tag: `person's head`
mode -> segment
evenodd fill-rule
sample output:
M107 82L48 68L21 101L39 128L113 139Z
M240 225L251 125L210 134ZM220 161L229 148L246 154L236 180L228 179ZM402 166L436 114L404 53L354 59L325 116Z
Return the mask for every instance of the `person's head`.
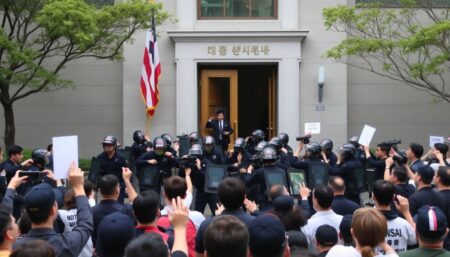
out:
M25 243L16 247L12 253L11 252L10 257L54 257L56 256L55 252L53 248L48 242L41 240L33 240Z
M31 222L28 216L28 215L25 210L22 213L22 214L18 221L19 233L21 235L26 235L31 230L32 226Z
M439 187L439 186L448 187L450 186L450 168L445 166L440 166L438 169L438 170L434 179L435 184Z
M103 198L114 199L118 199L120 192L119 180L118 179L115 175L109 174L98 178L97 185L98 188Z
M57 205L55 192L49 184L45 183L41 183L31 188L24 198L25 209L32 224L33 225L41 225L43 224L52 226L53 222L57 218L58 214L58 205Z
M204 233L205 256L210 257L227 257L231 256L236 257L246 257L248 253L249 234L246 227L239 219L234 216L228 215L224 215L215 218L207 227Z
M391 203L394 198L395 191L395 187L394 184L388 181L379 179L381 180L379 180L375 181L373 185L373 198L375 202L377 207L383 207L390 206Z
M436 244L442 247L442 243L448 232L447 224L447 220L445 215L440 208L432 206L422 206L418 211L416 215L416 230L417 238L421 247L424 247L424 245L432 245Z
M221 203L222 203L226 210L236 210L240 208L243 204L245 197L246 189L244 183L238 178L234 178L230 177L225 179L219 184L218 191L218 197Z
M105 137L102 143L103 149L106 154L110 155L114 153L118 145L117 139L113 136L110 135Z
M186 197L187 185L186 181L184 178L177 176L171 176L164 181L164 192L165 200L166 204L171 204L172 199L177 199L175 198L179 197L183 199Z
M215 145L215 141L213 137L208 135L208 136L205 137L203 142L203 146L205 150L205 152L209 153L209 154L213 152Z
M313 206L316 211L326 210L330 210L331 206L334 196L333 189L329 186L325 185L319 185L314 188L313 193Z
M156 155L161 156L166 152L167 147L166 143L164 139L160 137L155 137L153 141L153 151Z
M354 238L355 243L361 248L361 257L374 257L373 248L374 248L384 241L387 233L387 221L385 217L378 210L371 208L360 208L354 212L352 221L351 232Z
M13 217L10 209L6 206L2 204L0 204L0 238L0 249L3 248L11 248L12 245L16 240L19 235L19 230L14 217Z
M424 150L423 146L417 143L411 143L407 149L406 151L406 155L408 159L408 160L413 161L422 157Z
M286 230L292 230L297 229L302 226L306 224L306 220L303 215L298 205L294 204L294 198L290 196L281 195L274 199L273 204L274 209L273 212L280 220L284 225Z
M343 241L345 246L352 246L354 245L353 238L351 232L352 216L353 218L352 214L346 214L348 215L344 215L339 226L339 238Z
M86 196L86 197L90 198L93 193L95 188L95 185L89 180L85 180L83 185Z
M291 257L292 255L292 251L294 248L298 248L307 249L308 247L308 241L304 234L297 228L296 229L287 231L286 234L288 237L288 243L291 250Z
M316 242L316 247L320 253L327 251L337 244L338 240L338 233L336 229L329 225L325 224L318 227L315 234Z
M331 176L329 179L329 185L333 190L335 196L338 195L343 195L346 189L344 180L341 177L337 176Z
M402 184L407 183L409 178L408 177L406 168L402 166L395 166L392 172L390 177L390 181L395 184Z
M448 145L447 145L444 143L436 143L433 148L437 151L439 151L443 156L445 160L447 153L449 149Z
M97 240L95 249L99 257L123 257L125 249L129 242L133 239L134 235L134 224L132 219L128 216L122 213L118 212L113 213L108 215L99 223L97 231Z
M224 111L222 110L218 110L216 113L217 119L219 120L223 120L224 118Z
M150 256L155 257L169 257L169 250L166 243L160 235L156 233L145 233L132 240L128 245L125 250L125 257L146 257Z
M284 195L289 195L289 193L284 185L276 184L278 185L274 185L270 188L268 196L270 202L271 201L272 201L279 196Z
M68 210L76 208L76 197L73 189L71 188L64 193L64 207L67 211Z
M23 148L20 146L16 145L12 145L8 147L8 158L15 163L21 163L23 160Z
M414 180L416 184L418 187L423 186L429 186L433 180L435 173L433 169L429 166L423 166L419 168L414 177Z
M284 227L282 223L275 215L271 214L263 214L254 219L250 224L248 228L250 237L249 245L249 249L251 253L252 257L289 257L290 252L289 247L287 243L286 232Z
M160 199L159 195L153 190L148 190L143 192L142 192L134 199L133 204L133 211L136 218L139 224L146 225L152 223L156 220L159 215L159 211Z
M375 154L377 158L379 158L383 159L389 156L390 150L390 145L386 144L379 144L377 146Z

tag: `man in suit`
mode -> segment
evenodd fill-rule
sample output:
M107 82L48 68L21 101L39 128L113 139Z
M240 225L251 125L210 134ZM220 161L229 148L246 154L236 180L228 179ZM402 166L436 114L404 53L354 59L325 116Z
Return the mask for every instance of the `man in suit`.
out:
M227 151L230 140L229 136L233 133L233 130L230 124L230 122L224 120L224 113L222 110L218 110L220 111L217 111L217 119L213 119L213 117L212 117L208 120L206 124L206 128L212 128L213 130L213 137L216 143L221 146L223 151L225 152Z

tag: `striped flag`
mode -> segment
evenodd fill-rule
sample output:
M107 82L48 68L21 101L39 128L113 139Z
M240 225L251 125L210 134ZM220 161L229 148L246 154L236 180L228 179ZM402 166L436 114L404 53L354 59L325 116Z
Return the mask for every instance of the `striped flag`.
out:
M161 74L161 67L158 50L158 46L156 34L155 17L153 16L152 20L152 24L151 28L147 31L146 36L142 71L141 76L141 83L140 81L142 97L146 107L146 111L149 117L152 118L159 102L159 93L158 86L159 78Z

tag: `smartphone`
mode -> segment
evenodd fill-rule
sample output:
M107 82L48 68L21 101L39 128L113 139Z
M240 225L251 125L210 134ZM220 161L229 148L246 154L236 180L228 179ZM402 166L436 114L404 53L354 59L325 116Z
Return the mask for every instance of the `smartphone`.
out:
M40 173L35 171L20 171L19 173L19 177L27 176L29 180L36 180L40 178Z

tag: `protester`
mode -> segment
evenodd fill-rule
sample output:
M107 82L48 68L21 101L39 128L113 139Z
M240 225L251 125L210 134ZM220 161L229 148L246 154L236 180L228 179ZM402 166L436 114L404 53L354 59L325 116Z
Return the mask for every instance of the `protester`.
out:
M329 225L322 225L317 228L315 236L316 240L316 248L319 253L318 256L321 257L325 257L329 251L333 246L337 244L338 240L338 235L337 230L333 227Z
M99 224L97 231L97 237L95 246L95 250L98 256L99 257L123 257L125 249L128 244L134 237L134 223L132 219L128 216L120 212L115 212L106 216L105 216Z
M11 253L10 257L56 257L55 252L51 246L46 242L42 240L35 240L24 243L23 245L22 245L18 247Z
M290 257L290 252L289 245L287 241L286 232L282 223L276 216L268 214L264 214L259 216L253 220L248 228L250 237L249 246L250 253L252 257Z
M346 198L344 194L345 194L346 189L344 180L340 177L336 176L331 176L329 179L329 186L333 189L334 195L333 201L331 207L334 212L339 215L344 215L351 214L359 208L361 207L353 201L350 200Z
M19 235L19 230L15 219L12 215L10 208L2 204L0 206L0 257L8 257L12 250L12 246L18 237Z

